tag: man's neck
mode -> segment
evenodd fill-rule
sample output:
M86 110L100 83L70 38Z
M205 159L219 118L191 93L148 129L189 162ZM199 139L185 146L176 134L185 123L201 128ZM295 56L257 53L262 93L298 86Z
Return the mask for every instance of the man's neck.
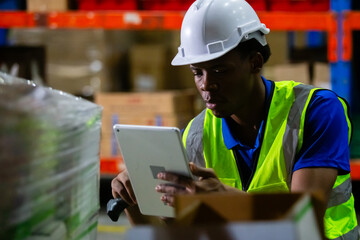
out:
M248 102L240 111L232 115L231 114L231 118L238 124L244 127L246 127L258 129L261 123L265 116L265 102L266 95L265 84L260 76L256 80L255 85L251 94L250 95Z
M250 96L249 103L242 109L237 113L230 116L234 121L236 123L234 127L235 133L238 139L243 143L249 146L253 146L254 145L262 122L265 117L265 104L266 100L265 85L263 81L259 75L260 79L257 80L257 81L253 91Z

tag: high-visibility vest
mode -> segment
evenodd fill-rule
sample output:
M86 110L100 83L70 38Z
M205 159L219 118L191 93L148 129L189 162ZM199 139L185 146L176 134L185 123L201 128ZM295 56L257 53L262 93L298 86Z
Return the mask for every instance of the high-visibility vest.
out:
M260 150L254 157L253 161L257 161L250 180L248 186L244 186L241 180L233 151L226 148L222 133L222 120L213 115L211 110L206 109L190 122L183 133L183 143L188 153L190 160L199 165L209 168L213 168L222 183L251 193L256 192L289 192L291 183L296 154L301 149L303 141L305 114L310 101L315 91L320 90L311 86L289 81L273 82L271 101L263 135L263 140L260 144ZM351 183L350 174L338 175L331 193L324 218L325 236L330 239L359 239L359 235ZM348 108L346 103L343 99L339 98L344 108L344 113L348 121L349 133L349 143L351 136L351 125L348 115Z

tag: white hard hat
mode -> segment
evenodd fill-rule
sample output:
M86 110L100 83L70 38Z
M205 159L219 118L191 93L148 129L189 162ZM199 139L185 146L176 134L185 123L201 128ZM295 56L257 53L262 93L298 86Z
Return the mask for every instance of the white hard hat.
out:
M256 13L250 5L244 0L196 0L190 7L186 13L183 20L181 30L181 44L178 49L178 53L172 61L171 65L185 65L203 62L215 59L223 55L233 49L241 42L254 38L264 46L267 44L264 34L268 34L270 31L265 25L261 23Z

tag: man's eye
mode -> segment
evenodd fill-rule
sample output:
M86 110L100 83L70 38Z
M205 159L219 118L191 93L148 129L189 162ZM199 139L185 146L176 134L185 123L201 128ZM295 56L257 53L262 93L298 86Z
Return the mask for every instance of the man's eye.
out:
M214 72L217 73L223 73L227 70L223 69L214 69Z
M202 72L198 71L193 71L194 76L201 76L202 74Z

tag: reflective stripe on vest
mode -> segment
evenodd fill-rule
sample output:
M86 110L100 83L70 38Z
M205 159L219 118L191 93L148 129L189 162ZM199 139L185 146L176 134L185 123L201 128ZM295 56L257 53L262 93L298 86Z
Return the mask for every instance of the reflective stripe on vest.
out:
M296 85L293 89L295 96L295 100L291 108L287 119L287 123L285 131L283 138L283 152L287 171L288 175L287 180L288 178L288 186L291 186L291 182L292 178L294 163L295 156L297 152L295 149L298 150L299 141L299 137L302 117L305 106L309 103L308 98L309 100L309 95L313 93L314 89L312 86L304 85Z
M189 158L189 160L197 165L204 167L206 167L205 161L203 153L203 131L204 127L205 111L207 110L203 110L202 112L189 123L187 128L185 130L183 136L183 140L184 146L187 151Z
M258 161L247 192L288 191L291 185L292 171L294 164L295 156L302 146L304 125L306 110L310 102L312 96L316 90L310 86L300 84L291 82L277 82L275 85L268 116L265 126L264 139L258 159L253 160ZM223 141L221 119L215 117L210 110L205 110L189 124L184 133L183 140L191 161L199 165L213 168L221 181L225 184L242 189L242 185L234 156L232 150L228 150ZM347 235L352 236L358 232L354 230L357 225L352 193L351 192L350 174L346 175L338 176L335 183L329 200L329 204L324 217L325 223L325 233L328 238L333 239ZM347 113L347 107L344 101L339 98L344 106L344 111L348 121L349 127L349 133L351 133L351 125ZM353 238L343 238L346 239L355 239Z
M357 226L348 232L339 237L332 239L335 240L358 240L359 238L359 233L360 229L358 225Z

